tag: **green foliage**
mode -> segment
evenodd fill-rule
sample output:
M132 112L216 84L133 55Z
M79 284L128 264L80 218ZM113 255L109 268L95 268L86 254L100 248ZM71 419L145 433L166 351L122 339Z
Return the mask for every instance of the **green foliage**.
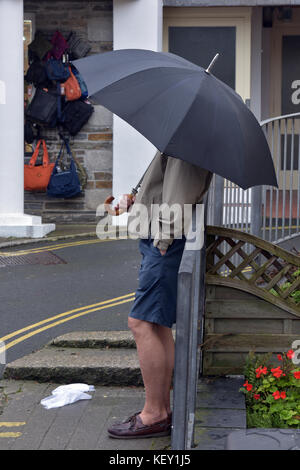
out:
M296 304L300 303L300 290L296 290L290 294L290 297L294 300ZM292 284L291 282L286 282L280 286L280 290L281 289L284 291L289 288ZM294 272L292 275L294 278L298 278L300 275L300 269L299 269L295 271ZM274 288L273 287L270 291L274 296L278 296L278 294Z
M292 361L293 350L277 355L278 365L272 365L271 362L272 353L258 356L251 352L247 355L244 371L246 381L241 391L245 394L247 409L247 427L278 428L300 428L300 368L296 368Z

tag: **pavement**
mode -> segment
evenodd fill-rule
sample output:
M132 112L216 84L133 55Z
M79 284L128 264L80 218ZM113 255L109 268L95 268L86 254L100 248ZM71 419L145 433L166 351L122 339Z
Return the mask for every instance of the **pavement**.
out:
M0 237L0 248L23 245L48 241L53 241L71 238L84 237L96 237L96 230L97 224L70 224L66 225L60 224L56 224L56 229L48 234L42 238L22 238L10 237L6 238L4 237Z
M40 404L41 399L46 398L59 385L54 383L38 383L34 381L25 381L4 380L0 381L0 450L139 450L163 450L170 449L170 437L152 438L133 440L120 440L110 438L107 433L107 427L111 424L126 418L141 408L144 402L144 389L140 387L122 387L96 386L94 392L90 392L92 399L79 401L60 408L46 409Z

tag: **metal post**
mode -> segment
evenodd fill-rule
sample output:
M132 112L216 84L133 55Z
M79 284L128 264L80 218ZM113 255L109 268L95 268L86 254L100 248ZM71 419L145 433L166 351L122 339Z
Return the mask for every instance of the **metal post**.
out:
M262 188L259 186L254 186L256 187L252 188L251 195L251 227L250 225L251 233L254 235L261 237L262 220Z
M172 438L172 450L182 450L191 449L193 444L195 409L196 405L197 385L200 366L200 345L202 341L205 287L205 235L204 237L204 245L194 249L185 248L179 270L178 279L176 334L175 363L174 375ZM205 216L198 229L204 229L207 214L205 210ZM195 234L196 213L194 209L192 225ZM207 199L204 206L207 207Z
M213 225L218 226L222 226L223 224L223 218L224 196L224 178L218 175L215 175L214 197L214 221Z

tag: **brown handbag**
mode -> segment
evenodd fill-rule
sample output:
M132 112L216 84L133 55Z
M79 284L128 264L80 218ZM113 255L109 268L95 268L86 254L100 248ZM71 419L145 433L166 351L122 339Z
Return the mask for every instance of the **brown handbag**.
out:
M48 152L45 140L39 140L32 156L28 165L24 164L24 189L28 191L46 191L52 172L54 167L54 163L49 163L49 159ZM43 161L42 165L36 165L36 161L39 154L40 144L42 143L43 149Z

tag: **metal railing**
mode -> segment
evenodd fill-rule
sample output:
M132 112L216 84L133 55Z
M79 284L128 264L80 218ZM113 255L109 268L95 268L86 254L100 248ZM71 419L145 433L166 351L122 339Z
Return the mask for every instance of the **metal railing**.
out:
M268 241L275 243L300 235L300 112L268 119L260 123L268 142L273 159L279 187L262 186L251 188L245 191L233 183L214 174L209 194L208 213L208 224L217 225L229 228L238 229L259 236Z
M173 417L171 446L173 450L187 450L192 448L193 444L194 425L197 389L197 381L202 368L201 346L203 338L205 295L205 232L203 248L195 249L184 249L178 275L177 309L175 361L173 388ZM196 228L196 214L193 210L192 228L194 233ZM197 229L205 231L205 215L203 226Z
M262 237L263 239L277 243L300 234L300 119L300 113L297 113L264 120L261 124L268 141L273 158L275 168L279 187L277 188L266 186L262 187L262 204L263 208L262 221Z

